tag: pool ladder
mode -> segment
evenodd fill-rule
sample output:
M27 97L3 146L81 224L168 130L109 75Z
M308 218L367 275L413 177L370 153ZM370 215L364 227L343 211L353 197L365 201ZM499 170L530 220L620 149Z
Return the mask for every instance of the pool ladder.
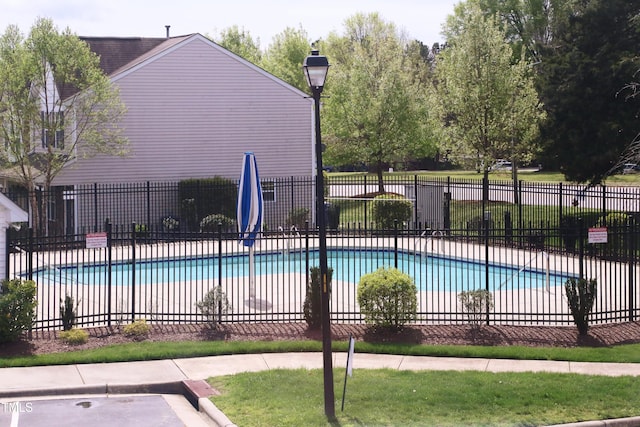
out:
M431 252L443 253L442 243L443 245L442 239L444 235L443 231L437 230L432 231L430 230L424 230L421 234L414 242L414 252L418 252L418 241L424 241L420 253L421 256L426 257L428 256L428 246L431 242ZM435 248L435 241L437 241L437 251ZM429 231L431 234L429 235Z
M283 252L285 256L288 256L291 248L291 239L294 237L300 238L300 233L296 225L292 225L287 233L283 227L279 225L278 229L281 234L283 238L285 247Z

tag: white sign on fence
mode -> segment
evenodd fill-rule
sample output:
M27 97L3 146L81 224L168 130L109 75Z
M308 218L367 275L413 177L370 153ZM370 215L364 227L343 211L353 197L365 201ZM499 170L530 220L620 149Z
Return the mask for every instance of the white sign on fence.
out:
M107 248L107 232L97 232L95 233L88 233L86 236L86 248Z
M588 243L607 243L607 227L595 227L588 229Z

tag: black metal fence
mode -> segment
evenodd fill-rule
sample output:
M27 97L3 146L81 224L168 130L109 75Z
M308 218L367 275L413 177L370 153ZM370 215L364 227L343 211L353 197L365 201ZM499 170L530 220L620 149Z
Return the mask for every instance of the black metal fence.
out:
M60 303L70 295L77 305L77 321L80 326L112 325L140 318L155 322L200 322L207 319L196 306L211 290L220 285L230 309L213 320L225 322L304 322L303 309L310 267L317 265L318 248L317 233L308 226L263 232L256 247L252 270L248 249L237 242L237 233L219 227L214 233L157 227L141 229L136 223L114 226L105 222L98 232L43 237L11 236L8 251L8 276L33 279L37 282L38 314L36 329L61 328ZM607 226L607 243L590 243L590 231L582 219L563 231L556 227L518 228L495 222L486 214L478 226L444 229L415 228L397 223L393 229L380 230L342 222L328 235L329 266L334 270L331 297L331 314L333 322L363 322L357 301L357 286L362 275L381 267L396 267L413 278L418 288L418 323L459 323L471 320L457 299L461 292L479 289L491 291L494 307L481 315L482 322L514 324L571 324L572 320L564 294L564 282L571 277L594 278L598 283L598 295L592 318L594 324L637 319L640 297L635 290L638 275L636 238L638 229L633 219Z
M517 182L494 180L489 181L445 178L438 179L419 175L385 175L383 189L379 188L377 180L367 175L355 176L329 176L325 190L330 216L328 223L334 229L347 227L378 228L371 209L380 190L401 195L413 203L413 213L402 225L417 229L448 230L477 230L486 216L497 229L499 224L516 229L561 228L575 226L578 217L583 218L587 227L621 220L621 216L640 213L640 187L583 186L552 183ZM149 229L163 230L167 218L177 219L180 231L200 231L202 220L212 214L221 214L231 219L235 217L237 181L218 178L208 180L188 180L177 182L154 182L82 185L67 187L54 187L50 192L38 192L36 196L41 224L32 224L42 234L45 229L51 234L77 234L100 230L106 217L114 224L128 224L135 222ZM269 231L286 230L294 226L299 229L305 221L315 224L314 206L315 180L311 177L279 177L263 179L265 214L265 229ZM7 195L26 210L30 210L28 195L20 191L13 191Z

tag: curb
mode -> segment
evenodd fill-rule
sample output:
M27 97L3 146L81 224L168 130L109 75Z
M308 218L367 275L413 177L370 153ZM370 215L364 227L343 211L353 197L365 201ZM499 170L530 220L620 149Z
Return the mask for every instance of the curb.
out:
M635 416L637 417L633 417L614 419L605 420L597 421L589 421L573 423L552 425L546 427L635 427L640 425L640 416Z
M209 418L219 427L237 427L234 423L230 421L228 417L221 411L207 398L202 397L198 399L199 411L206 413Z
M71 395L98 394L139 394L143 393L166 394L184 394L185 390L181 381L173 381L171 382L164 382L140 384L104 384L49 388L27 389L21 389L4 391L0 391L0 398L33 397Z

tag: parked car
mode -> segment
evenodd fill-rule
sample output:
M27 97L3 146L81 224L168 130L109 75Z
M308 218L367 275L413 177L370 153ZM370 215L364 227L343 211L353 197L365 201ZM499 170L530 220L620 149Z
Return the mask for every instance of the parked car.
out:
M635 163L625 163L623 166L622 173L624 174L639 173L640 171L640 165L639 165Z
M512 169L512 163L509 161L502 159L500 159L496 161L497 162L488 169L491 171L511 171Z

